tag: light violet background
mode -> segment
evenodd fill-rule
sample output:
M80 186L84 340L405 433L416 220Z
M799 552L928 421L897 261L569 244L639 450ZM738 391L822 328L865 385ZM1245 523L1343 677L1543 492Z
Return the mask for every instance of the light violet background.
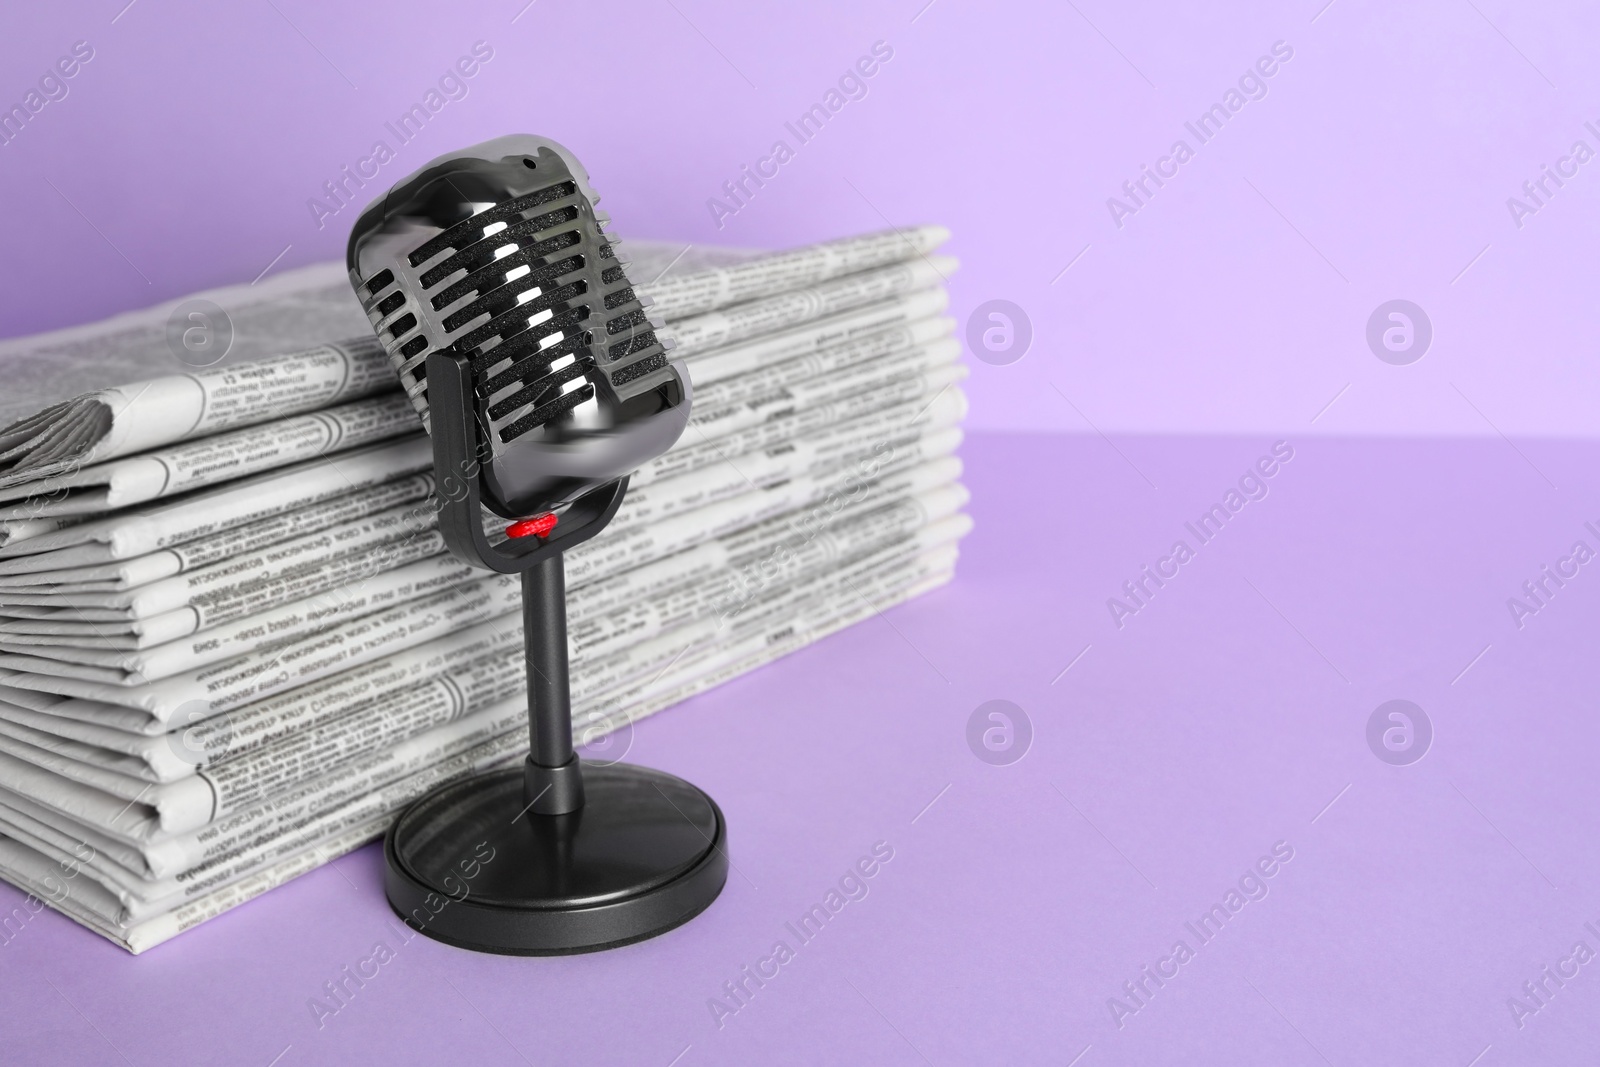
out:
M10 105L77 39L94 46L95 59L0 154L7 241L0 272L0 335L75 323L262 272L340 255L353 207L318 228L306 203L479 39L495 50L463 101L449 103L373 182L372 194L436 154L512 130L563 140L585 160L621 229L642 236L775 247L930 219L951 225L963 267L951 286L957 315L997 297L1021 305L1034 323L1033 349L1014 366L974 365L972 427L1017 430L1593 436L1600 392L1589 276L1600 192L1600 159L1589 163L1519 229L1505 202L1581 138L1600 151L1584 120L1600 120L1600 77L1592 60L1600 14L1585 5L1482 0L1239 2L1224 4L1003 4L950 0L788 5L666 0L601 5L563 0L348 5L279 0L220 5L164 0L17 6L0 17L0 102ZM1117 228L1105 204L1280 39L1295 58L1136 215ZM1414 366L1387 366L1365 347L1364 324L1376 305L1400 297L1422 305L1436 328L1432 349ZM880 39L895 55L812 142L799 147L784 129ZM799 150L778 176L719 230L705 202L782 137Z

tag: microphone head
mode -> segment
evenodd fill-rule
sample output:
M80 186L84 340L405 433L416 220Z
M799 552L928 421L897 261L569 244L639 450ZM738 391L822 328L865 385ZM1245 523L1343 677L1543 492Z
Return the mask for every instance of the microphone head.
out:
M463 412L428 409L427 360L438 352L470 365L472 404L485 505L507 518L552 510L625 475L669 449L687 424L691 398L688 374L666 357L672 345L646 311L650 301L634 291L582 165L567 149L545 138L514 134L438 157L398 184L361 214L350 237L347 259L351 283L423 421L463 417Z

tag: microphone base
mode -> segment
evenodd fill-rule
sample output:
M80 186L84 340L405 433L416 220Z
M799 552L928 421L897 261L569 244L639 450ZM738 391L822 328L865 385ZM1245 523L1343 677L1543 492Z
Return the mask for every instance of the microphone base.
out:
M385 893L392 909L413 929L433 939L468 950L510 955L565 955L617 947L660 935L694 918L717 898L725 884L728 867L725 820L716 803L696 786L663 772L627 764L583 767L584 806L567 814L537 815L524 797L524 769L519 766L451 783L420 798L404 811L385 838Z

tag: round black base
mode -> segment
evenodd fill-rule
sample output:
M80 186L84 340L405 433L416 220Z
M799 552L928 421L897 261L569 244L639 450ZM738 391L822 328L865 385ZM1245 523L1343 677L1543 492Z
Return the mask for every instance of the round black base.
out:
M662 772L625 764L583 766L584 807L565 815L538 815L527 809L522 766L452 783L422 797L404 811L385 839L385 891L392 909L414 929L434 939L466 949L512 955L559 955L611 948L652 937L679 926L704 910L719 895L727 876L726 831L721 809L696 786Z

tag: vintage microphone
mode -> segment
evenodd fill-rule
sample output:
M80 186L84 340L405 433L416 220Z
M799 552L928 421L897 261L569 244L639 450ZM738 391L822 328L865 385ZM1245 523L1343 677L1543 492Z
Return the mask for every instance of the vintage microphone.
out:
M690 408L690 383L627 277L583 168L565 148L544 138L517 134L441 156L398 184L361 214L350 237L347 262L355 290L432 437L441 533L452 553L471 564L521 577L528 685L530 752L522 767L456 781L419 799L403 812L385 839L386 895L395 912L430 937L472 950L525 955L562 954L609 948L654 936L690 920L718 897L727 875L726 826L718 806L699 788L666 773L622 763L584 768L573 751L562 553L599 533L621 504L630 471L667 450L685 429ZM503 541L485 534L485 508L510 521Z

